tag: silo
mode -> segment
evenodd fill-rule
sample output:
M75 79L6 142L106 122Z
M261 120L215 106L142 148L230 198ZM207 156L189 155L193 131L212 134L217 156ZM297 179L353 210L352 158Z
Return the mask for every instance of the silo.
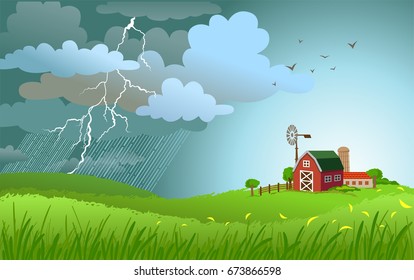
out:
M350 172L350 168L349 153L349 149L346 147L340 147L338 150L338 154L344 168L344 172Z

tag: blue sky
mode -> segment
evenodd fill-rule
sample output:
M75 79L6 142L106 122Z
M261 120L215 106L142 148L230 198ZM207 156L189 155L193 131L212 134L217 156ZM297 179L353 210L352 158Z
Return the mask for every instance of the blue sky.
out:
M250 177L258 178L264 184L280 182L284 167L294 166L294 148L288 144L285 138L285 131L290 124L295 124L300 133L312 133L312 139L299 139L300 154L307 150L337 150L341 145L350 148L351 171L365 171L371 168L383 169L384 176L410 186L414 186L414 180L411 174L411 160L414 155L411 145L414 141L414 133L411 121L414 117L412 106L414 99L414 13L412 1L316 1L302 2L294 1L290 3L264 5L256 11L260 26L269 31L270 43L264 53L275 63L290 65L297 63L295 71L307 73L314 68L315 86L310 92L302 94L279 92L264 100L250 104L237 104L233 114L209 125L207 129L197 134L192 134L163 179L161 183L167 185L171 178L180 177L189 193L200 192L203 188L212 192L220 192L222 188L243 187L244 180ZM201 167L195 175L193 169L188 177L190 161L186 160L191 155L197 159ZM353 49L346 44L358 41ZM330 55L327 59L320 58L319 54ZM329 69L336 66L335 72ZM198 147L210 147L205 150ZM298 39L304 40L300 45Z

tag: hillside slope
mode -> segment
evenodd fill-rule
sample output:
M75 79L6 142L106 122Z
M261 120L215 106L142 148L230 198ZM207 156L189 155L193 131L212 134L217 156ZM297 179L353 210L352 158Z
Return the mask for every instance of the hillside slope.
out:
M66 192L87 193L99 195L113 195L132 196L145 197L156 196L153 193L122 183L106 179L99 178L92 176L72 174L56 173L8 173L4 174L0 174L0 192L3 193L8 190L16 190L23 189L28 192L32 193L33 189L41 191L48 191L53 190L61 192Z

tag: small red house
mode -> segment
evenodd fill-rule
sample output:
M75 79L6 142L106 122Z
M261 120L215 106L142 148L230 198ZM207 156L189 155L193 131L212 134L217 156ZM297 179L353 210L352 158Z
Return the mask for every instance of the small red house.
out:
M374 181L366 172L344 172L344 184L348 185L349 186L360 188L375 188Z
M328 190L330 188L336 186L343 186L343 166L339 157L334 151L307 151L299 158L293 170L294 175L293 186L294 190L316 192Z

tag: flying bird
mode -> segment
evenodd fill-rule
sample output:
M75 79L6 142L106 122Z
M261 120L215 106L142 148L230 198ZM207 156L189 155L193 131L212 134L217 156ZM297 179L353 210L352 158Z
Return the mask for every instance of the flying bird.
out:
M349 46L353 49L354 48L356 43L358 42L356 40L355 42L351 44L352 43L348 43Z
M299 43L302 43L303 41L304 40L298 39Z
M331 70L335 70L336 69L336 65L335 67L329 69Z
M329 55L320 55L321 57L326 59L327 57L328 59Z
M272 85L275 86L276 86L276 82L273 82Z
M311 72L314 73L315 69L310 69Z
M288 68L292 71L293 71L297 63L296 63L291 66L285 66Z

